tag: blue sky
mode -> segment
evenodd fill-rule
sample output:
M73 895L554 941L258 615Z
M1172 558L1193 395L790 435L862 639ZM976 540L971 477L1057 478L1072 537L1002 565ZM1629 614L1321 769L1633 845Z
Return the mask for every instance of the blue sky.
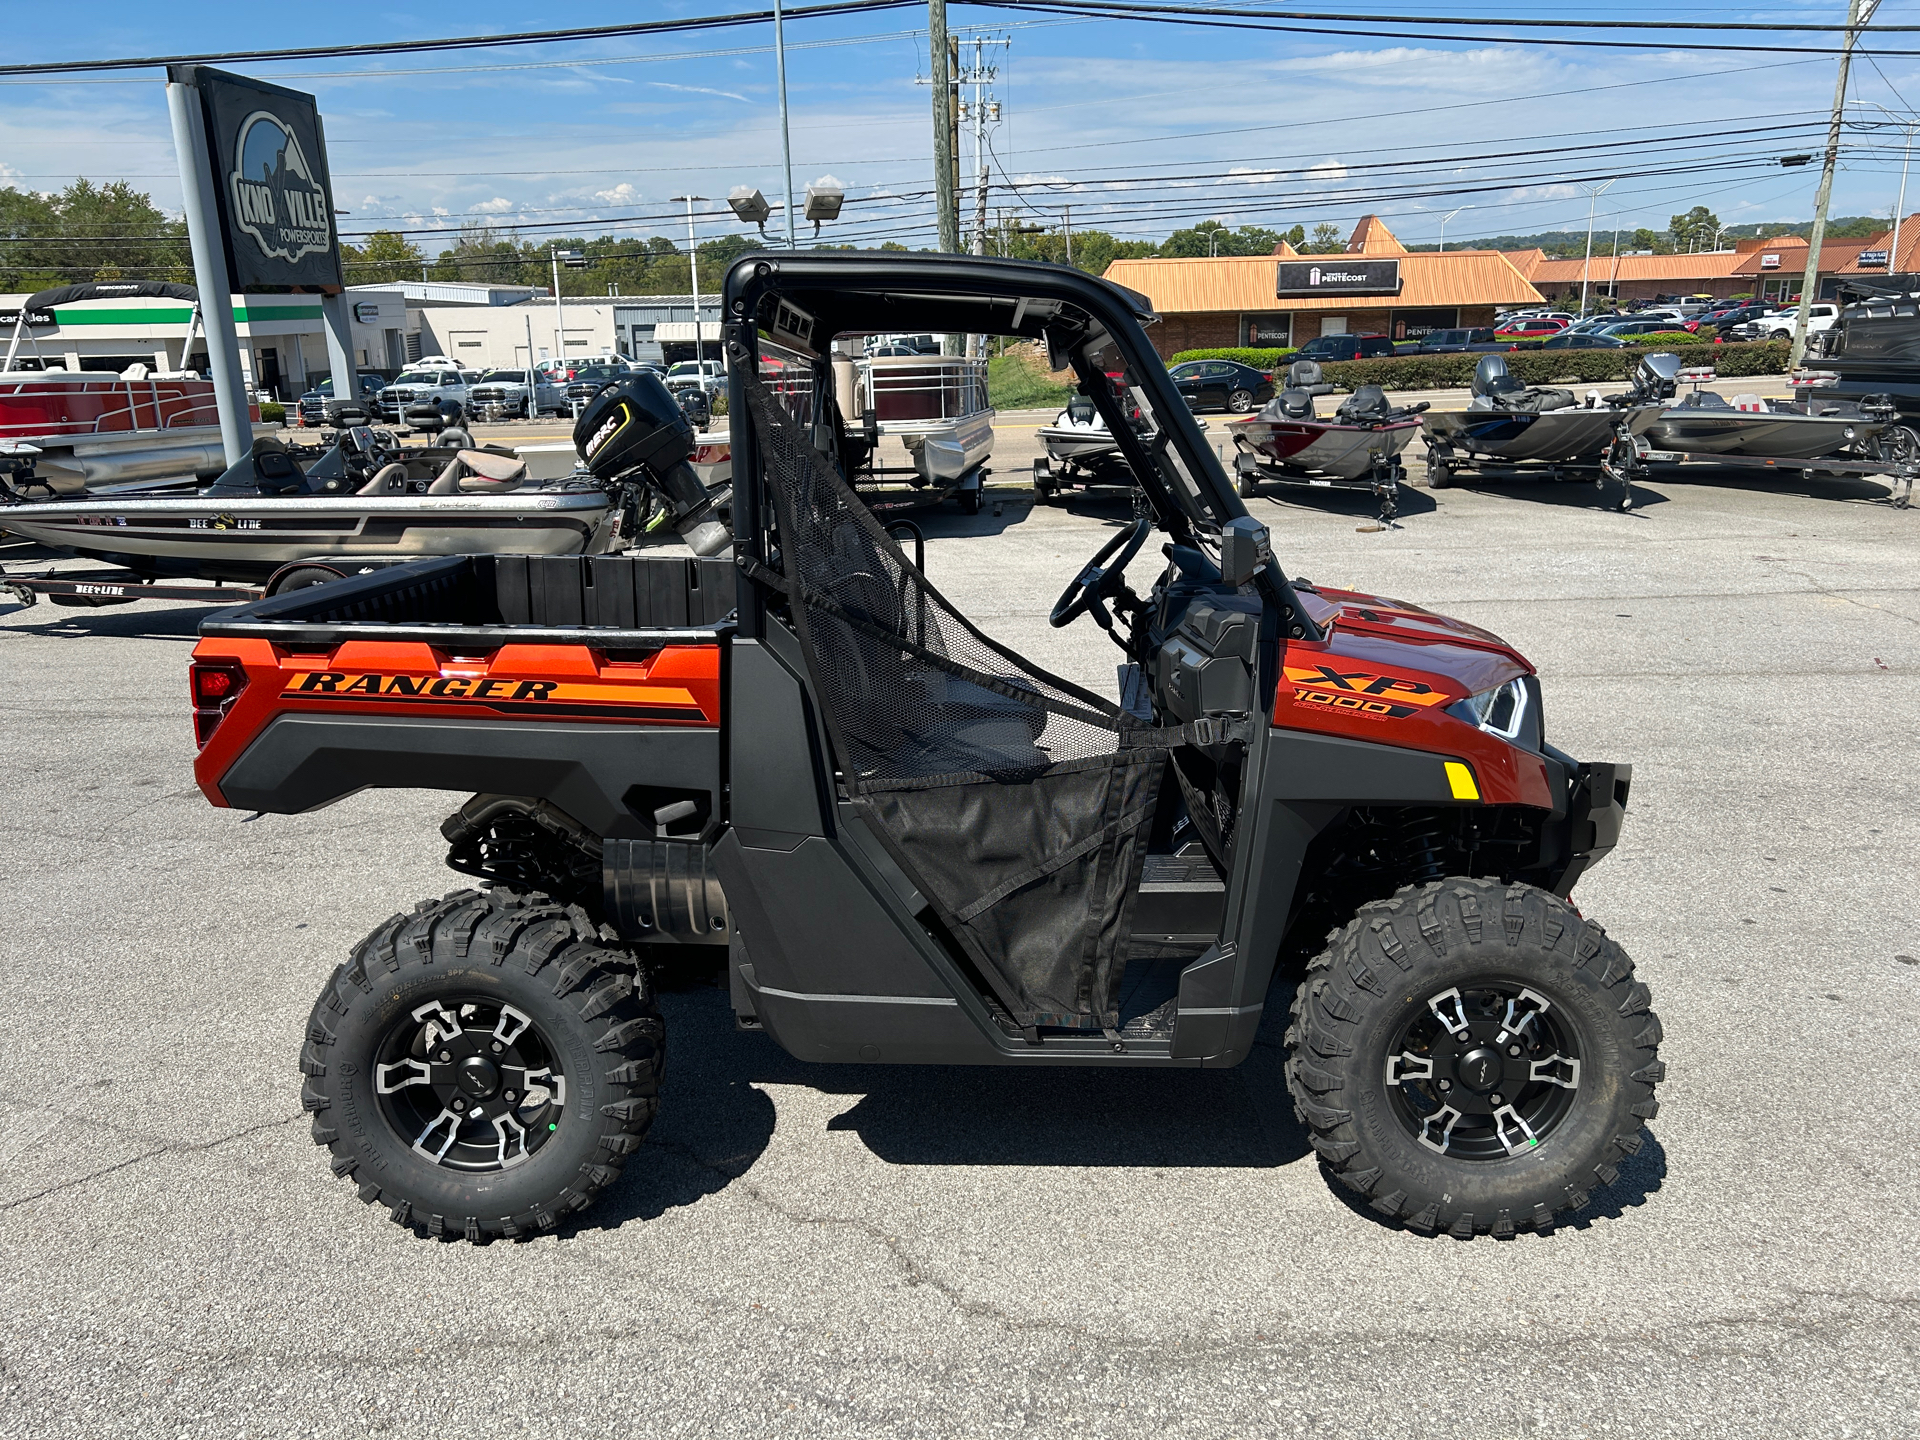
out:
M1670 214L1705 203L1727 224L1808 216L1817 169L1783 170L1767 161L1820 147L1811 128L1740 137L1727 130L1818 125L1832 96L1833 60L1672 51L1630 52L1212 31L955 7L954 28L1012 38L997 58L1001 121L990 129L991 209L1050 224L1070 205L1074 223L1147 239L1204 218L1275 225L1338 223L1374 209L1410 244L1435 240L1446 212L1449 239L1585 225L1588 183L1615 172L1749 159L1750 169L1621 178L1595 202L1598 228L1664 227ZM702 236L736 227L721 202L732 184L757 184L777 205L782 183L770 25L697 34L357 60L280 62L235 67L317 94L324 114L343 232L405 227L432 252L465 220L685 237L669 196L704 194ZM833 235L929 243L931 147L924 11L902 10L790 23L787 34L795 186L830 173L852 201ZM724 3L583 8L471 2L433 10L348 0L269 11L256 4L89 0L84 27L59 7L8 6L10 59L66 59L478 33L722 12ZM74 175L131 179L171 209L179 194L159 78L116 75L102 83L0 84L0 183L55 190ZM1786 8L1534 5L1488 0L1382 0L1380 11L1559 17L1842 21L1843 0ZM1888 212L1899 184L1899 139L1848 156L1836 187L1835 214ZM1907 114L1904 95L1920 102L1920 62L1890 58L1856 65L1852 95ZM1881 23L1920 23L1920 0L1886 0ZM1523 149L1541 153L1497 163L1464 158ZM1388 179L1358 167L1416 161ZM1920 49L1920 34L1887 39L1888 48Z

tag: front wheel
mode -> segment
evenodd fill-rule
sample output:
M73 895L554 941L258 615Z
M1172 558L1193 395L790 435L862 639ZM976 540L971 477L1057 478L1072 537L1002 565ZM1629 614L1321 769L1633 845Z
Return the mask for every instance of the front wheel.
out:
M1662 1029L1624 951L1565 901L1531 886L1450 878L1365 906L1312 963L1295 999L1286 1070L1295 1107L1326 1167L1381 1214L1425 1233L1512 1235L1522 1225L1547 1231L1557 1211L1584 1208L1593 1189L1613 1183L1620 1160L1641 1150L1641 1125L1659 1111L1653 1088L1665 1073L1656 1053Z
M487 895L467 890L394 917L373 932L328 982L312 1012L301 1062L314 1140L331 1151L333 1173L354 1179L363 1202L384 1204L395 1222L427 1235L476 1241L552 1230L566 1215L584 1209L613 1181L645 1135L656 1110L665 1036L645 979L622 952L600 944L584 912L539 895L497 890Z

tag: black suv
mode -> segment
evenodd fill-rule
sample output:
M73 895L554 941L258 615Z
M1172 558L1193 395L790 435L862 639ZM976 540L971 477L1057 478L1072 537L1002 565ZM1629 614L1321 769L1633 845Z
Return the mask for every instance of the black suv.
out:
M1517 348L1512 341L1496 341L1493 327L1475 327L1438 330L1432 332L1420 340L1411 353L1424 354L1482 352L1489 353L1507 351Z
M1340 335L1324 335L1308 341L1286 357L1287 361L1308 360L1323 363L1379 358L1392 358L1396 353L1393 341L1385 334L1344 334Z

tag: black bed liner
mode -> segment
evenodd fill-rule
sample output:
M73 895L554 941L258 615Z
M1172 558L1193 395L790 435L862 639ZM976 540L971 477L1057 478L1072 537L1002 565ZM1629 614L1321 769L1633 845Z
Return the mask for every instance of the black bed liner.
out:
M497 646L504 643L591 643L619 647L655 646L676 641L711 641L735 611L738 572L729 557L616 555L546 556L441 556L399 565L215 612L200 624L203 636L265 638L284 644L332 644L349 638Z

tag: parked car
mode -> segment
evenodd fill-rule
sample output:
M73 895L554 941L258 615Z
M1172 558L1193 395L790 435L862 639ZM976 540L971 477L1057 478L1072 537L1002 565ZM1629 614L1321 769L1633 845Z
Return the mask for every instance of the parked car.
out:
M551 379L549 372L537 372L533 405L528 407L527 371L498 369L484 372L470 389L469 408L477 418L488 418L489 411L497 407L502 412L522 418L533 418L539 414L567 410L565 388Z
M1433 331L1405 353L1426 354L1509 351L1514 347L1512 341L1495 340L1495 330L1491 327L1475 327Z
M1496 334L1541 337L1557 333L1573 322L1569 320L1544 317L1531 317L1525 319L1502 322L1496 329Z
M669 367L666 374L666 384L670 390L696 385L711 395L717 394L726 384L725 367L719 360L677 362Z
M1549 350L1622 348L1626 342L1611 335L1569 331L1550 336L1527 347L1533 349Z
M404 411L411 407L428 405L439 406L441 402L452 401L464 409L470 401L470 388L466 374L449 363L443 368L417 364L404 371L382 390L375 402L375 408L380 418L400 421L404 419Z
M301 394L297 403L298 424L304 427L316 427L328 423L326 408L333 398L333 380L330 375L313 388ZM383 377L365 372L358 372L359 387L363 402L372 412L375 400L386 383Z
M1343 334L1320 336L1310 340L1283 359L1288 365L1297 359L1325 363L1377 358L1390 358L1396 353L1394 342L1386 334Z
M1523 308L1504 312L1497 317L1497 328L1506 328L1507 322L1528 319L1554 319L1569 323L1573 322L1577 317L1568 312L1546 309Z
M1774 307L1749 303L1743 303L1705 312L1694 318L1683 323L1683 328L1693 332L1704 326L1710 325L1723 334L1735 326L1764 317Z
M1593 333L1603 336L1626 340L1636 336L1660 333L1673 333L1678 327L1678 323L1670 318L1645 319L1635 318L1614 322Z
M1238 414L1251 413L1273 397L1275 385L1268 374L1244 363L1222 360L1195 360L1172 366L1169 373L1181 395L1193 410L1220 408Z
M1772 311L1761 317L1735 324L1729 332L1730 338L1741 340L1791 340L1796 321L1798 305ZM1838 317L1838 306L1831 302L1816 302L1809 307L1807 334L1812 335L1831 329Z

